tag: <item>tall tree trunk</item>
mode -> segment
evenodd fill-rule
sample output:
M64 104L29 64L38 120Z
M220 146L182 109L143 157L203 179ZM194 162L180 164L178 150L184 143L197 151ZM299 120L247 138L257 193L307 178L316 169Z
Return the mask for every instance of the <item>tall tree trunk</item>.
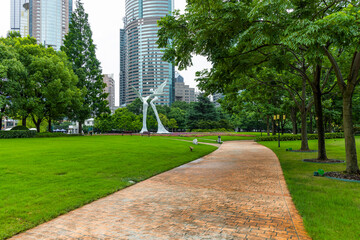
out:
M36 127L38 133L40 133L40 123L35 123Z
M297 123L296 112L296 108L294 107L291 108L290 116L292 124L292 132L293 134L297 134Z
M82 134L82 122L79 122L79 132L77 133Z
M313 134L314 133L313 128L313 113L311 109L310 111L310 115L309 113L310 121L309 130L310 134Z
M304 106L303 109L301 111L301 139L302 137L301 144L301 151L306 151L310 150L308 145L307 128L307 112Z
M324 121L322 105L322 95L320 83L321 81L321 66L317 64L314 74L314 83L312 87L312 88L314 99L315 110L317 127L318 135L318 155L317 160L325 160L329 159L327 157L325 143L325 134Z
M270 136L270 117L268 114L266 119L267 129L267 136Z
M25 126L26 128L27 121L27 117L23 116L22 119L22 126Z
M276 135L276 124L274 120L272 118L272 135Z
M359 170L357 158L356 145L354 134L354 131L352 117L352 93L350 94L345 94L347 93L343 94L343 118L344 132L345 138L346 160L346 172L350 174L360 174Z
M52 132L52 129L51 124L52 126L51 122L51 118L49 116L48 123L48 131L51 132Z
M320 160L325 160L329 159L327 157L325 143L325 130L324 126L323 113L321 101L321 94L315 93L314 91L314 101L316 116L317 116L316 119L318 135L318 155L317 159Z
M42 120L43 119L37 119L37 121L33 115L31 115L33 122L35 125L38 133L40 133L40 127Z
M3 119L2 121L2 116L0 114L0 132L2 129L2 125Z
M324 48L325 54L331 63L334 68L337 80L338 85L342 93L343 101L343 121L345 141L346 159L346 169L347 173L355 173L360 174L357 159L356 145L355 141L353 124L352 119L352 99L355 88L358 83L358 79L360 68L360 52L354 52L353 60L352 60L349 77L345 83L345 81L341 73L341 70L337 63L335 59L325 46Z

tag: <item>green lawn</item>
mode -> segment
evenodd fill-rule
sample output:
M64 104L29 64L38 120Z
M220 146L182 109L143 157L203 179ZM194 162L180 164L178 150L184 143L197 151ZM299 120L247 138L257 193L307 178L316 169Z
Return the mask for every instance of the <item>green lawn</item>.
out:
M194 160L215 150L214 146L204 145L193 146L195 151L189 152L189 143L156 137L126 136L94 136L90 137L55 138L31 139L0 139L0 239L4 239L90 202L130 185L130 181L137 182L185 163Z
M280 160L287 184L295 204L300 213L303 218L306 229L314 240L327 239L352 240L356 240L360 239L360 226L359 222L360 216L360 183L345 182L321 177L314 177L313 172L323 168L326 171L345 171L345 163L341 164L319 164L302 162L301 160L307 158L315 158L318 153L305 153L287 152L286 148L300 149L300 141L292 141L290 142L281 142L281 148L277 148L277 142L259 142L270 148L276 153ZM332 139L326 141L328 157L334 159L345 160L344 139ZM317 141L312 139L309 143L311 149L317 150ZM360 139L357 137L357 146L360 146Z

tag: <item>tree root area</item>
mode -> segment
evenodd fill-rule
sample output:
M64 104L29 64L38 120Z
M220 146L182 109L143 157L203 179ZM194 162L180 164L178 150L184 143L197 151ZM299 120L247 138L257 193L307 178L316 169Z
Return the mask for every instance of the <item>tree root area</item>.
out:
M318 150L289 150L289 152L294 152L309 153L318 152Z
M323 175L329 177L342 179L353 180L360 181L360 173L356 174L348 174L344 172L327 172Z
M305 159L302 161L306 162L317 163L331 163L329 164L334 163L343 163L346 161L334 159L321 160L315 159Z

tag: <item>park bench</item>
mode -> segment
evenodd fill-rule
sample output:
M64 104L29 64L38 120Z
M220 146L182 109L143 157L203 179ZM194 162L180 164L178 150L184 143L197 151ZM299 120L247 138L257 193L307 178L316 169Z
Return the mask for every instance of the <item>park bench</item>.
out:
M140 134L142 135L140 136L148 135L149 138L150 136L150 132L144 132Z
M130 134L132 137L132 131L122 131L122 135L126 134Z

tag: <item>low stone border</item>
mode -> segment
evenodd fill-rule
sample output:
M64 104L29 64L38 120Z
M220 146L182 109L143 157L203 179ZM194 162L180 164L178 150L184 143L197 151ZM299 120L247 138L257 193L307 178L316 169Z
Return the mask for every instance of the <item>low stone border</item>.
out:
M310 150L306 151L298 150L288 150L288 152L292 152L303 153L311 153L318 152L318 150Z
M324 175L325 177L338 180L350 182L359 182L360 184L360 175L356 174L348 174L341 172L326 172Z
M301 161L308 163L312 163L327 164L336 164L343 163L346 161L334 159L330 159L327 161L318 161L315 159L304 159Z
M348 179L338 178L326 176L323 176L330 179L340 180L338 181L352 182L360 183L360 180L352 180Z

